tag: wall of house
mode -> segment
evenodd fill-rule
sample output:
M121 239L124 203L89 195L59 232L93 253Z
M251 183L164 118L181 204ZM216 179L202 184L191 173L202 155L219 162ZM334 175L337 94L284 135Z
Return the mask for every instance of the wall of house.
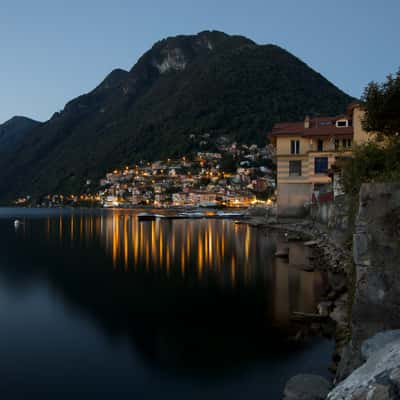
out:
M307 207L304 205L309 203L311 198L311 184L307 183L278 183L278 189L277 187L278 194L277 198L278 210L278 217L301 217L307 215Z
M278 183L319 183L323 184L332 182L327 174L315 174L314 157L328 157L328 170L335 161L335 154L331 153L314 153L307 156L296 156L296 155L284 157L279 157L277 161L277 173ZM302 160L302 176L289 176L289 160Z
M291 141L294 140L299 140L300 142L300 154L306 154L310 149L309 139L300 137L298 136L288 136L286 137L279 137L277 141L277 147L276 154L279 155L291 155Z
M315 174L315 158L320 157L327 157L328 159L328 169L332 168L331 167L335 162L337 153L332 153L321 152L317 153L313 153L309 155L308 169L307 174L312 182L315 183L329 183L332 181L331 180L327 174Z
M355 107L353 111L353 122L354 138L354 142L359 145L361 145L371 140L375 139L376 135L369 133L368 133L363 129L362 124L362 120L364 116L365 112L359 107Z
M289 183L307 183L309 171L308 158L307 156L295 155L291 155L293 156L278 157L277 164L277 175L278 183L282 182ZM302 160L302 176L289 176L289 160Z

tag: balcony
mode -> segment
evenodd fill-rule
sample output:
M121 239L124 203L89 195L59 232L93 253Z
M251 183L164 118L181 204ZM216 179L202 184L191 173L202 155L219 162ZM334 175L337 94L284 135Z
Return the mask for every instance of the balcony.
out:
M310 141L308 149L308 153L313 153L336 152L352 152L352 138L345 138L347 139L322 140L324 141L314 140Z

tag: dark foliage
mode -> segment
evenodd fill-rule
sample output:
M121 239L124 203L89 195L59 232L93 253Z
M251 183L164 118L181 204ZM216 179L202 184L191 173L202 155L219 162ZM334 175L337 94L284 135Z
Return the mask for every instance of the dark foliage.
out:
M374 82L370 83L365 90L363 98L366 110L365 117L363 123L364 129L370 132L378 132L384 136L389 137L395 137L400 135L400 68L395 77L393 75L389 75L386 81L381 84Z

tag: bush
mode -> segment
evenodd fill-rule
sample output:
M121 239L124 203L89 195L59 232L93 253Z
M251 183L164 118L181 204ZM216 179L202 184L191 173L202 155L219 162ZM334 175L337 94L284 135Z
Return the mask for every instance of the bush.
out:
M351 222L354 222L358 207L358 196L362 184L369 182L387 182L400 181L400 141L396 140L387 140L384 145L380 142L370 142L354 149L354 157L344 162L343 169L342 183L345 192L349 195L351 207L350 216Z
M343 182L345 193L358 195L362 183L367 182L400 181L400 141L393 141L383 145L378 142L371 142L355 148L354 153L354 157L345 163L343 174Z

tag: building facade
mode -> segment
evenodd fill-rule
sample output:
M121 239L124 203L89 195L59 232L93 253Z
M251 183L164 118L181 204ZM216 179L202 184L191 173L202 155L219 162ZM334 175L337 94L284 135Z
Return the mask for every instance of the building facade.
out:
M333 117L319 117L313 118L305 117L305 121L290 123L279 123L274 126L269 136L276 149L277 177L277 207L278 216L285 217L299 217L305 214L307 209L306 205L312 201L312 195L324 189L331 181L328 171L338 158L351 156L354 143L361 144L369 140L369 136L362 128L361 122L363 114L362 108L357 104L351 104L348 109L346 114Z

